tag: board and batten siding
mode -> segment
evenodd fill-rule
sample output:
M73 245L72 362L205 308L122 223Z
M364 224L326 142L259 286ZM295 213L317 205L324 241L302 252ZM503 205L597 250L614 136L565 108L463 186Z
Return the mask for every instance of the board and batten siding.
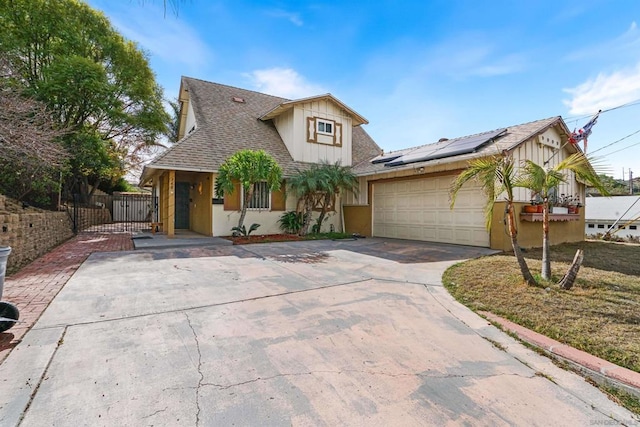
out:
M325 160L332 163L339 161L345 166L352 166L352 119L344 110L334 103L326 100L320 100L297 105L273 119L274 124L287 148L295 161L315 163ZM323 143L307 142L307 119L314 117L329 120L341 125L341 145L334 145Z
M530 160L539 165L545 168L545 162L548 161L547 167L552 168L571 155L566 145L563 147L567 137L563 139L555 128L551 128L540 134L526 141L512 151L516 167L521 168L525 160ZM581 203L584 203L585 190L585 186L577 182L573 172L564 170L563 172L567 178L567 182L559 185L558 192L558 196L563 194L569 196L579 196ZM514 192L514 198L516 202L530 202L532 197L530 190L523 188L517 188Z

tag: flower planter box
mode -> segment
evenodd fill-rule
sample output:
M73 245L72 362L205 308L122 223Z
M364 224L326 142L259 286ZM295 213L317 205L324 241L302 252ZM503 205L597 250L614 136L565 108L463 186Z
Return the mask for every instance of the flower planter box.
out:
M567 207L561 207L563 206L557 207L559 206L555 206L553 207L552 208L552 213L555 214L568 214L569 212Z
M549 222L559 222L580 221L580 215L574 214L557 214L553 213L549 215ZM533 222L543 222L543 214L539 213L533 213L529 214L523 213L520 216L520 221Z

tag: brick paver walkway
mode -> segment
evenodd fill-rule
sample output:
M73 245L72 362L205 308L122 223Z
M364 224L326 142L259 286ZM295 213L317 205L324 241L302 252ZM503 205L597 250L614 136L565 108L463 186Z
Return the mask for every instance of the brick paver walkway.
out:
M130 233L93 233L77 235L26 266L13 275L6 277L2 299L16 305L20 312L20 322L6 332L0 334L0 363L6 358L9 353L20 341L25 334L35 323L49 304L79 267L92 252L104 252L133 250L133 244Z

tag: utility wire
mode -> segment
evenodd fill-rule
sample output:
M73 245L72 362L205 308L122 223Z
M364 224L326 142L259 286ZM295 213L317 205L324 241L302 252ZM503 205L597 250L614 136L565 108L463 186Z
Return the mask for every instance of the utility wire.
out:
M618 152L622 151L635 146L640 145L640 142L636 142L636 143L609 153L599 156L602 157L606 157Z
M592 152L589 153L591 154L597 152L609 147L622 141L630 137L639 133L640 133L640 130L638 130L634 132L609 144L606 145Z
M637 99L624 104L623 104L607 109L603 109L600 114L623 108L625 108L640 104L640 99ZM593 114L586 115L570 117L565 118L565 122L571 122L571 123L575 122L589 118L593 116Z

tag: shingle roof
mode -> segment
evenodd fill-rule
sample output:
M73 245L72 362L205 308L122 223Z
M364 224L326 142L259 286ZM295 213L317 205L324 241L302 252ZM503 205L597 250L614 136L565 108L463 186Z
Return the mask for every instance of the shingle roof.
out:
M566 126L560 116L555 116L544 119L513 126L507 128L507 132L502 136L497 137L494 142L488 144L482 147L475 152L456 156L422 162L418 165L427 167L432 165L462 161L485 156L496 154L513 149L534 135L542 132L558 123L566 129ZM408 168L413 168L419 163L394 167L387 167L384 163L372 164L371 161L362 161L352 170L358 175L366 175L386 172ZM472 135L466 136L441 142L414 147L385 153L385 157L390 156L395 153L400 154L406 154L416 149L441 144L448 144L458 139L471 137ZM493 132L493 131L476 134L477 135Z
M279 105L290 100L253 91L187 77L182 77L182 84L188 91L196 118L197 128L149 163L144 169L167 169L215 172L229 156L242 149L262 149L274 157L283 170L285 175L290 175L297 169L305 169L309 164L294 161L272 122L258 119ZM359 161L377 155L381 150L362 128L358 126L353 128L353 158ZM242 98L245 102L234 102L233 97Z

